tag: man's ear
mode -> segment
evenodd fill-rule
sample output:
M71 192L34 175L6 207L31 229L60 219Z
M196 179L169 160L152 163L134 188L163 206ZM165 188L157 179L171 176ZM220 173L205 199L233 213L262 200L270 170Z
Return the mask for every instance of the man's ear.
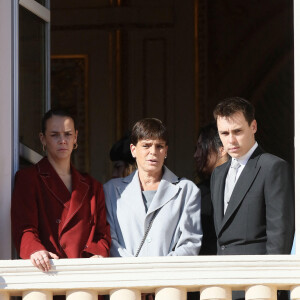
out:
M257 132L257 121L255 120L253 120L250 126L254 134L255 133Z

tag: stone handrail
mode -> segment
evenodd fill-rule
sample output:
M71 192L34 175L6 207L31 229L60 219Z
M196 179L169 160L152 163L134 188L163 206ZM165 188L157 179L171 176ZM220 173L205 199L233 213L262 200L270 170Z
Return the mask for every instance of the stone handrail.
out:
M0 260L0 300L9 299L10 296L23 296L23 299L52 299L52 295L63 294L70 300L81 299L97 299L97 294L110 294L113 300L140 299L140 293L156 293L155 299L186 299L186 291L201 291L201 299L231 299L231 290L246 290L246 299L276 299L276 290L291 290L291 296L293 300L300 299L300 257L296 255L287 256L208 256L186 257L167 257L111 258L69 259L53 260L53 267L50 272L44 273L38 270L27 260Z

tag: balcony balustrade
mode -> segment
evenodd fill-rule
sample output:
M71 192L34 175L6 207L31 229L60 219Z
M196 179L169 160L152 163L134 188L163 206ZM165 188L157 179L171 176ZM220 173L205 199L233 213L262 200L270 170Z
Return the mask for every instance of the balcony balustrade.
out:
M291 290L290 296L292 300L300 299L300 257L292 255L288 256L213 256L179 257L103 258L79 259L70 259L52 260L53 266L50 272L44 273L32 266L30 260L0 260L0 300L8 300L12 296L21 296L26 300L50 300L55 295L66 295L66 300L96 300L98 295L110 295L110 300L140 300L142 293L155 293L155 300L185 300L188 291L200 291L200 300L230 300L233 290L245 290L246 300L267 300L276 299L276 290Z

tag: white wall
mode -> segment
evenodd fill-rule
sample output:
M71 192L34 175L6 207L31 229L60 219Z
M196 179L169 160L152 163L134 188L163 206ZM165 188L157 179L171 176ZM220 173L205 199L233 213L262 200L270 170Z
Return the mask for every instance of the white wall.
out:
M12 181L12 157L13 153L12 144L12 92L12 15L12 0L0 0L0 67L0 144L1 142L0 151L0 242L0 259L7 259L11 258L11 241L10 218L11 183Z

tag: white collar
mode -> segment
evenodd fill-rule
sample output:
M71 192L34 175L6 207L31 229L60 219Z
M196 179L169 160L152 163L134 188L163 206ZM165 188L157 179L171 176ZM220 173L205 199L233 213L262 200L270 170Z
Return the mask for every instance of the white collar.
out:
M256 141L255 143L251 148L244 156L237 158L233 158L231 159L236 160L242 165L246 165L251 156L255 150L258 146L258 144Z

